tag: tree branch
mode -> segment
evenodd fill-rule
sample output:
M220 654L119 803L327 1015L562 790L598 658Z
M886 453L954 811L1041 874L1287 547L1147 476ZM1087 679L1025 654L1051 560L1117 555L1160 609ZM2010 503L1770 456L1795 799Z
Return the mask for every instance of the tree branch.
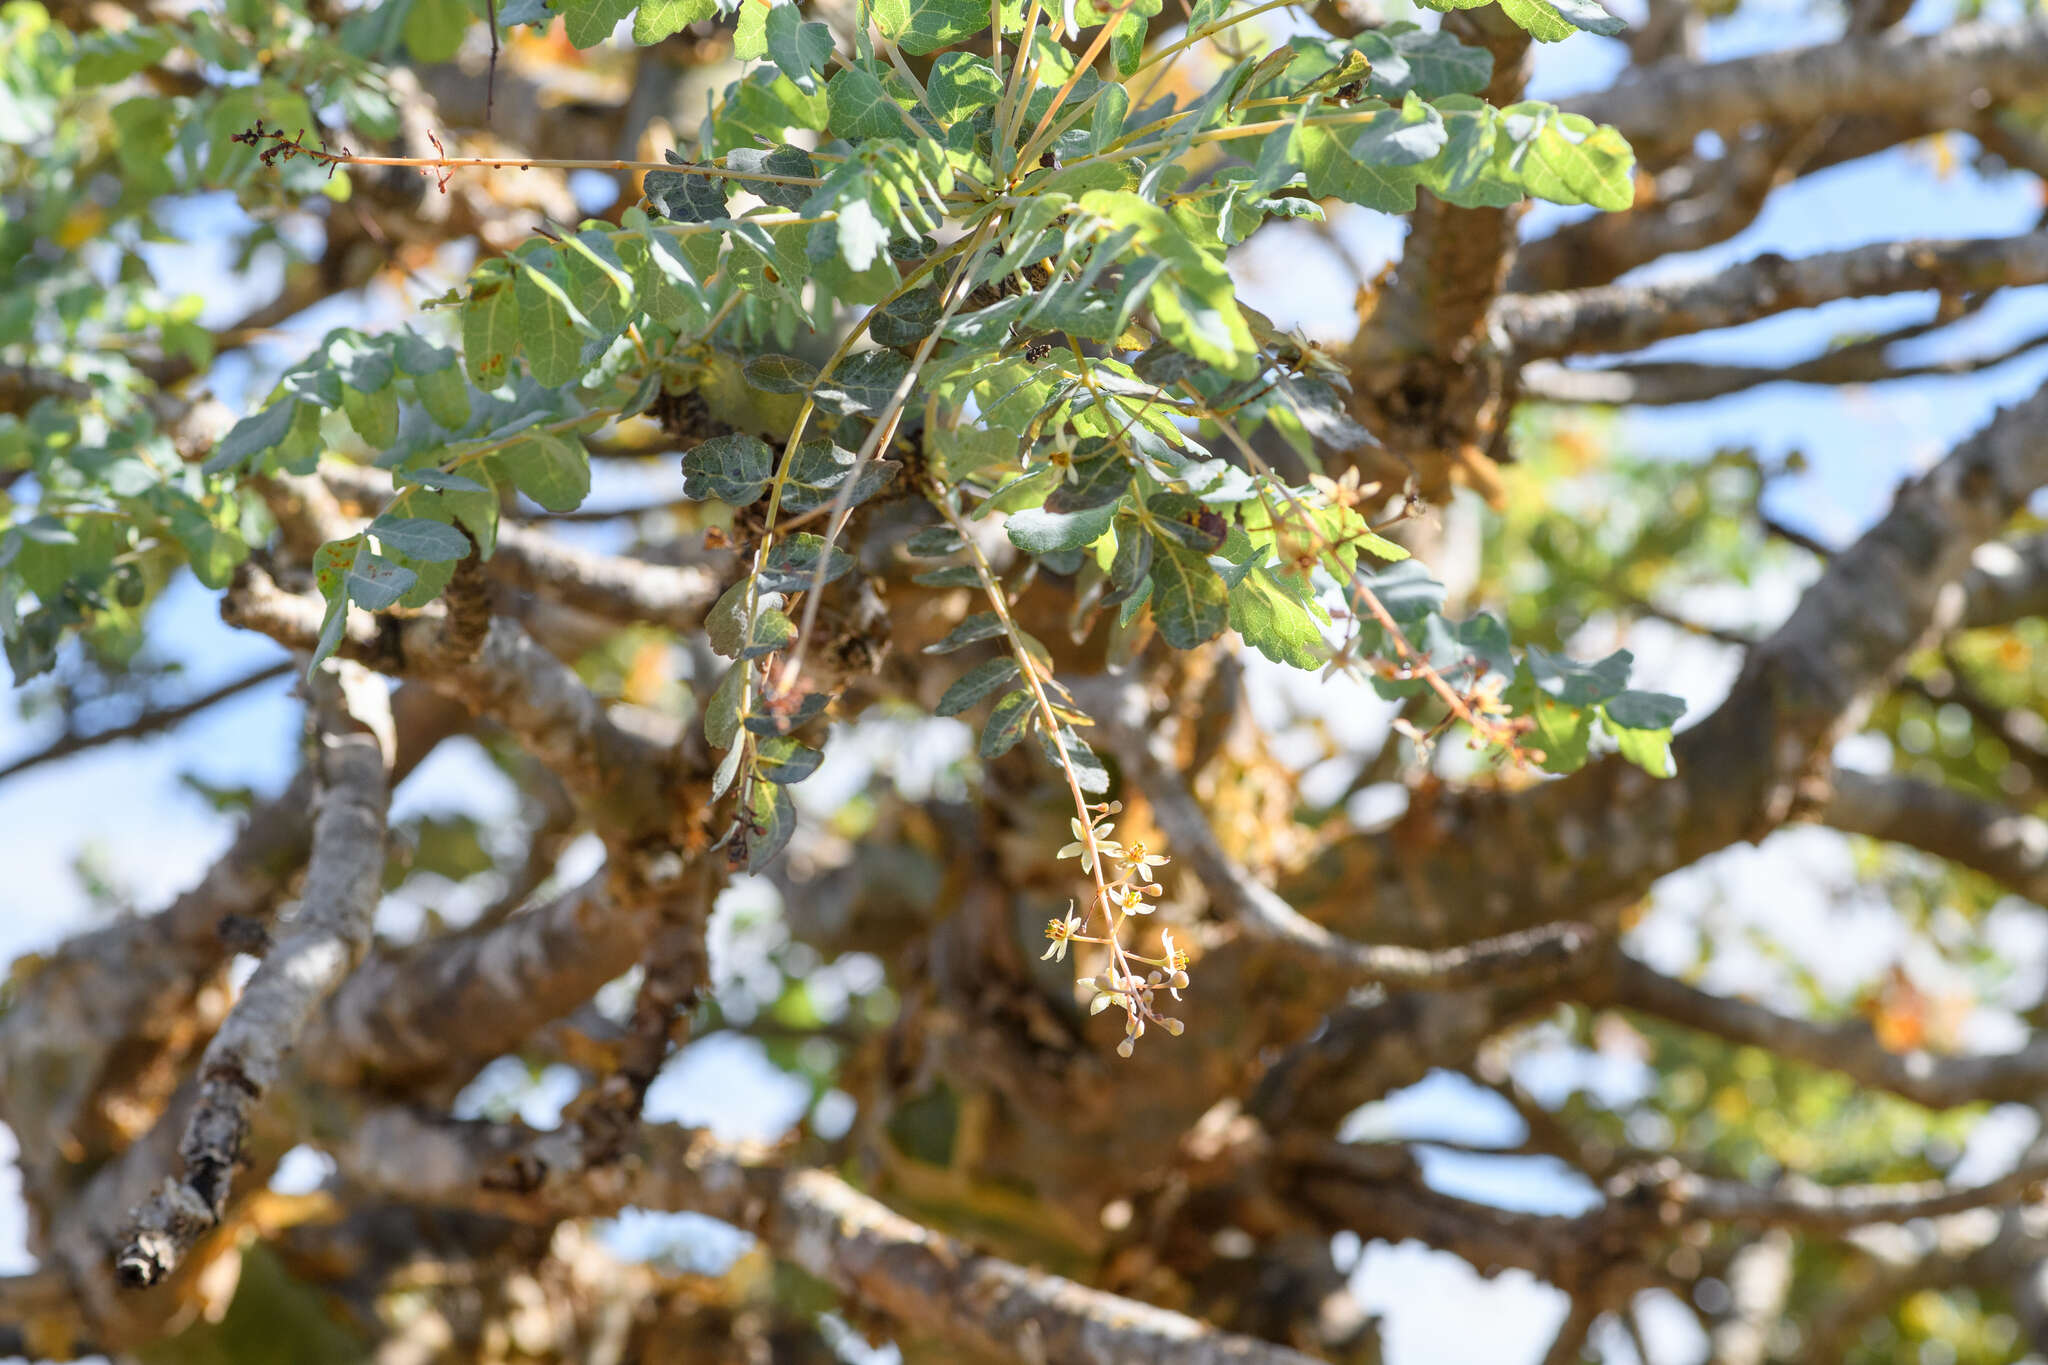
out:
M2005 625L2027 618L2048 615L2048 533L1987 544L1979 548L1963 583L1966 601L1963 620L1964 627L1979 628Z
M276 1082L305 1023L360 959L370 939L372 916L381 893L389 768L395 747L385 683L350 665L341 665L338 678L325 673L315 676L319 788L306 886L299 915L263 960L204 1053L199 1072L199 1095L179 1147L184 1171L133 1213L133 1233L116 1259L116 1273L130 1287L149 1287L169 1276L189 1249L222 1221L254 1111Z
M169 728L211 707L291 672L292 666L288 660L263 667L221 685L187 701L167 706L146 709L131 722L88 733L69 732L43 749L0 767L0 781L33 767L66 758L83 751L124 740L140 738Z
M1912 847L1983 874L2010 891L2041 906L2048 907L2048 822L2027 812L2005 808L1944 786L1899 776L1875 776L1844 769L1834 773L1831 798L1817 811L1820 821L1836 829Z
M1587 1002L1631 1009L1827 1070L1839 1071L1865 1086L1893 1093L1928 1107L1945 1108L1970 1103L2030 1100L2048 1083L2048 1040L2035 1040L2016 1053L1940 1056L1920 1051L1899 1053L1886 1049L1867 1025L1857 1022L1822 1024L1783 1015L1755 1003L1708 994L1658 973L1618 952L1610 970L1582 983L1574 992Z
M1956 126L1965 126L1982 98L2009 100L2037 93L2048 70L2048 23L2037 20L2017 24L1969 23L1926 35L1895 33L1879 37L1856 38L1708 64L1668 61L1632 70L1608 90L1561 101L1561 107L1618 128L1642 159L1656 162L1709 129L1729 134L1756 123L1801 127L1827 116L1856 114L1901 105L1958 111Z
M1520 362L1578 354L1637 350L1661 339L1740 325L1794 309L1818 306L1835 300L1929 290L1962 294L2048 282L2048 231L2008 237L1882 243L1791 260L1772 254L1698 278L1641 285L1616 285L1547 294L1506 296L1495 306L1494 315Z
M1783 625L1753 649L1723 705L1675 741L1677 776L1660 782L1615 758L1603 759L1566 778L1516 793L1461 793L1416 804L1391 830L1340 842L1300 878L1287 900L1320 907L1315 917L1339 933L1434 946L1578 917L1599 926L1663 874L1737 841L1759 839L1794 814L1835 740L1855 726L1912 651L1961 623L1965 581L1977 547L1997 533L2048 478L2048 386L1959 444L1937 467L1900 487L1890 511L1854 545L1833 556Z
M565 543L541 531L516 524L500 524L495 551L485 565L493 580L515 589L534 592L559 603L622 624L653 623L682 633L701 629L706 613L724 588L717 575L704 567L667 565L591 552ZM390 493L380 475L361 467L330 460L321 465L320 476L335 493L357 506L374 510Z
M1882 348L1846 348L1827 352L1790 367L1747 366L1681 362L1651 362L1594 369L1576 369L1541 361L1521 372L1522 397L1532 401L1578 404L1667 406L1708 401L1770 383L1865 385L1906 379L1969 375L1997 367L2048 344L2048 332L2031 337L1993 354L1915 365L1888 364L1883 359Z
M774 1250L858 1303L884 1312L914 1332L931 1333L999 1359L1074 1365L1312 1365L1312 1358L1281 1346L1221 1332L1193 1318L991 1257L901 1216L824 1170L783 1168L763 1149L721 1143L705 1134L663 1125L645 1125L620 1160L532 1190L505 1189L505 1159L547 1138L508 1126L435 1122L409 1111L385 1110L369 1116L334 1155L350 1178L397 1197L551 1220L613 1212L622 1207L698 1212L730 1222L764 1239Z
M439 656L443 613L431 609L403 618L351 611L339 653L344 657L394 675L414 676L506 726L531 754L554 770L582 800L597 824L628 843L681 817L673 795L683 770L673 736L657 738L628 731L608 716L604 705L569 668L535 643L519 626L501 617L494 619L474 659L454 665ZM254 563L244 563L220 607L224 621L265 634L290 648L309 651L317 640L326 606L318 595L288 593Z
M1149 720L1149 695L1144 688L1099 680L1100 685L1077 684L1074 689L1096 722L1105 745L1145 795L1171 849L1190 866L1214 907L1254 938L1282 946L1324 968L1335 967L1356 984L1377 984L1409 989L1465 987L1551 980L1569 971L1593 942L1593 930L1577 923L1547 925L1483 941L1436 950L1356 943L1305 917L1223 850L1202 808L1174 771L1172 750Z

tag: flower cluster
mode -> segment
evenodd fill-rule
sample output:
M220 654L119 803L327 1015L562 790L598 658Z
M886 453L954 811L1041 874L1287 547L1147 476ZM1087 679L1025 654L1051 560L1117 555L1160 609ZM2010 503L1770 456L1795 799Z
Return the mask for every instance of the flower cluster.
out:
M1046 933L1051 943L1043 958L1063 962L1070 946L1077 942L1102 944L1109 949L1110 964L1086 982L1097 992L1089 1013L1120 1006L1126 1012L1126 1035L1117 1048L1127 1059L1150 1022L1178 1037L1185 1029L1182 1020L1159 1013L1154 1000L1162 989L1177 1001L1188 984L1188 952L1174 943L1171 929L1162 930L1163 956L1154 959L1125 948L1121 933L1129 918L1151 914L1156 907L1150 899L1163 894L1154 870L1170 860L1136 840L1127 845L1116 839L1110 818L1123 810L1120 801L1085 807L1081 817L1070 821L1075 840L1059 850L1059 858L1079 858L1083 870L1095 878L1095 901L1107 926L1105 935L1084 933L1088 921L1070 905L1066 916L1048 922Z

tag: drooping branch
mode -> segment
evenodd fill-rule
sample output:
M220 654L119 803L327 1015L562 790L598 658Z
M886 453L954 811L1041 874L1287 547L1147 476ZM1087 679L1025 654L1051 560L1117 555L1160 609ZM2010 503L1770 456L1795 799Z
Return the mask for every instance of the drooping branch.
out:
M2048 282L2048 231L2007 237L1889 242L1791 260L1772 254L1695 279L1503 297L1493 311L1519 361L1635 350L1664 339L1743 324L1788 311L1845 299L1928 290L1962 294Z
M1851 39L1709 64L1670 60L1630 71L1611 89L1561 101L1561 107L1618 128L1642 157L1655 162L1672 150L1690 147L1697 134L1710 130L1728 134L1753 124L1802 127L1829 115L1851 115L1900 105L1973 111L1986 100L2009 100L2037 93L2048 74L2048 23L2037 20L2017 24L1971 23L1924 35L1899 33Z
M271 948L205 1051L199 1070L199 1095L179 1145L182 1171L133 1214L133 1234L116 1259L117 1275L133 1288L154 1285L174 1271L186 1252L223 1220L253 1112L279 1078L306 1022L353 968L369 943L372 916L381 892L389 769L395 747L385 683L346 663L314 680L319 787L305 891L299 915Z
M1877 776L1839 769L1832 779L1832 796L1819 808L1818 819L1839 830L1909 846L1981 873L2015 894L2048 908L2048 821L2024 811L2008 809L1960 791L1916 779L1892 775Z

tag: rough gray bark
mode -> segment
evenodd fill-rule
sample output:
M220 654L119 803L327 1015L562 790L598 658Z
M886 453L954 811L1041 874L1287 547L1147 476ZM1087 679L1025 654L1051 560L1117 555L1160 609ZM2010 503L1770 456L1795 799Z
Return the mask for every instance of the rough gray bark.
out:
M221 1224L255 1111L275 1086L306 1022L355 966L370 940L371 918L381 894L389 770L396 749L385 682L352 665L341 664L313 680L317 784L307 877L299 913L277 938L208 1045L199 1063L197 1099L178 1148L182 1169L133 1215L134 1232L115 1260L117 1273L130 1286L149 1287L169 1276L195 1242Z

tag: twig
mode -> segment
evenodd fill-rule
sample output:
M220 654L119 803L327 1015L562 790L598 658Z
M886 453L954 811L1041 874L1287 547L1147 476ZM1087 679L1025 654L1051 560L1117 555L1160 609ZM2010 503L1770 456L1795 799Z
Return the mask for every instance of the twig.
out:
M127 723L88 733L69 733L43 749L0 767L0 781L34 767L62 759L96 747L142 737L165 730L219 703L290 673L293 666L288 660L263 667L221 685L197 697L174 705L149 709Z

